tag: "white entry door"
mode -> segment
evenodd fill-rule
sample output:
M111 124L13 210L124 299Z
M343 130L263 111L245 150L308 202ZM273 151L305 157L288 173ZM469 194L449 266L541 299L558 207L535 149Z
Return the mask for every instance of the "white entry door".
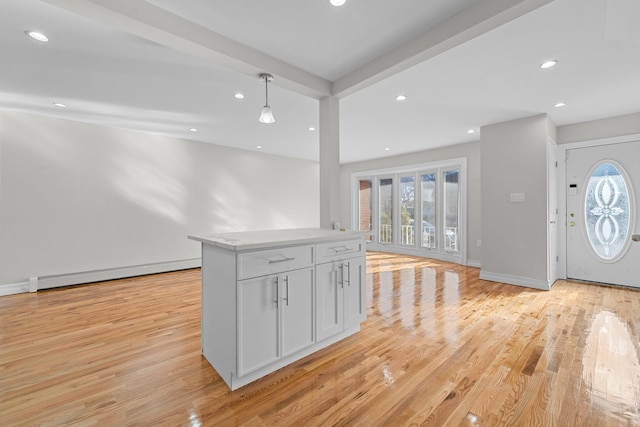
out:
M567 150L567 278L636 287L640 288L640 225L637 220L640 201L640 141Z

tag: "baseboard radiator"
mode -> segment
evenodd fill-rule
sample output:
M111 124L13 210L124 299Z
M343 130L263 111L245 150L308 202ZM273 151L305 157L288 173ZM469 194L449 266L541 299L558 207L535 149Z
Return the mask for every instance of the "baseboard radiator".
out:
M33 277L29 278L29 291L34 292L41 290L89 283L158 273L196 268L201 267L201 258L192 259L133 266L124 267L56 275Z

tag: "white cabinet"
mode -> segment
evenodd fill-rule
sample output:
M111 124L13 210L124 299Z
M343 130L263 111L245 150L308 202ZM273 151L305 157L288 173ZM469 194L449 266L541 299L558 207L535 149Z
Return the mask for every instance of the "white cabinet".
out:
M358 257L339 260L317 265L316 270L316 309L317 313L316 334L319 341L359 325L366 317L365 294L365 279L364 274L365 266L364 257Z
M365 297L365 281L364 276L366 247L363 238L343 241L323 243L316 246L316 308L317 314L316 331L317 339L322 340L349 329L354 325L358 326L366 318Z
M238 349L237 354L238 376L243 376L313 344L314 340L313 321L314 317L313 296L313 284L314 268L308 268L280 274L238 281Z
M281 327L281 347L282 357L286 357L314 344L315 340L314 321L315 317L314 296L314 278L315 272L313 268L286 273L284 277L282 297L280 305L281 309L280 323Z
M343 330L344 322L344 292L342 288L342 280L339 276L341 273L341 263L336 262L332 263L327 263L316 266L316 304L317 316L316 335L318 340L322 340Z
M202 242L202 353L229 387L234 390L359 331L361 322L365 317L365 248L364 235L358 232L345 232L316 229L300 229L263 232L227 233L211 236L191 238Z
M366 250L364 239L358 239L356 240L349 240L325 243L316 245L316 249L317 255L316 260L316 264L321 264L332 261L341 261L348 258L363 257L365 256Z
M344 286L345 300L344 306L345 308L345 329L358 325L366 319L366 289L365 266L365 257L351 258L343 262L343 270L348 280L345 280Z
M301 245L303 246L284 247L258 251L242 252L237 254L237 260L238 278L241 279L268 275L302 268L313 265L314 261L313 258L314 246L310 245Z
M275 280L278 276L268 276L259 278L241 281L238 285L238 308L239 312L238 323L238 375L240 376L276 361L280 356L278 341L278 313L276 284Z

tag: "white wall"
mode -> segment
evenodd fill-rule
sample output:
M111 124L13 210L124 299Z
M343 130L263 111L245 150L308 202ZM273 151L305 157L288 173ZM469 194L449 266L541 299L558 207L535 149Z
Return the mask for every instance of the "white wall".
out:
M481 248L475 243L482 238L481 230L480 199L481 186L480 177L480 142L473 142L402 155L387 157L379 159L342 165L340 175L341 201L340 200L341 211L340 220L341 224L349 225L351 221L351 174L357 172L426 163L457 158L467 158L467 254L468 264L479 264L481 257Z
M585 141L620 136L636 134L640 133L640 113L619 116L584 122L558 127L558 137L557 142L560 144Z
M0 286L24 282L33 276L55 275L200 258L200 244L186 239L188 234L279 228L317 227L319 223L319 163L234 149L208 144L9 111L0 111Z
M555 127L544 114L532 117L481 127L482 167L482 218L483 250L481 278L547 289L547 139L555 136ZM525 202L510 202L510 193L525 193Z

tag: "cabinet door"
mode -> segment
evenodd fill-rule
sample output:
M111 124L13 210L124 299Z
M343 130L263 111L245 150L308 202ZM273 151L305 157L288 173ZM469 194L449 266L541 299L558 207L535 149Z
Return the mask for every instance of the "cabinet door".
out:
M314 344L314 298L313 294L314 272L313 267L281 274L279 278L280 286L280 295L282 342L282 353L283 357Z
M330 336L340 332L344 329L344 298L342 286L342 280L340 268L340 262L320 264L316 266L316 333L317 341L320 341Z
M365 263L365 258L354 258L343 261L345 303L345 329L358 324L366 319L366 294Z
M278 303L277 276L267 276L254 279L239 281L237 289L238 295L238 331L237 354L237 375L240 376L269 364L279 359L278 330Z

